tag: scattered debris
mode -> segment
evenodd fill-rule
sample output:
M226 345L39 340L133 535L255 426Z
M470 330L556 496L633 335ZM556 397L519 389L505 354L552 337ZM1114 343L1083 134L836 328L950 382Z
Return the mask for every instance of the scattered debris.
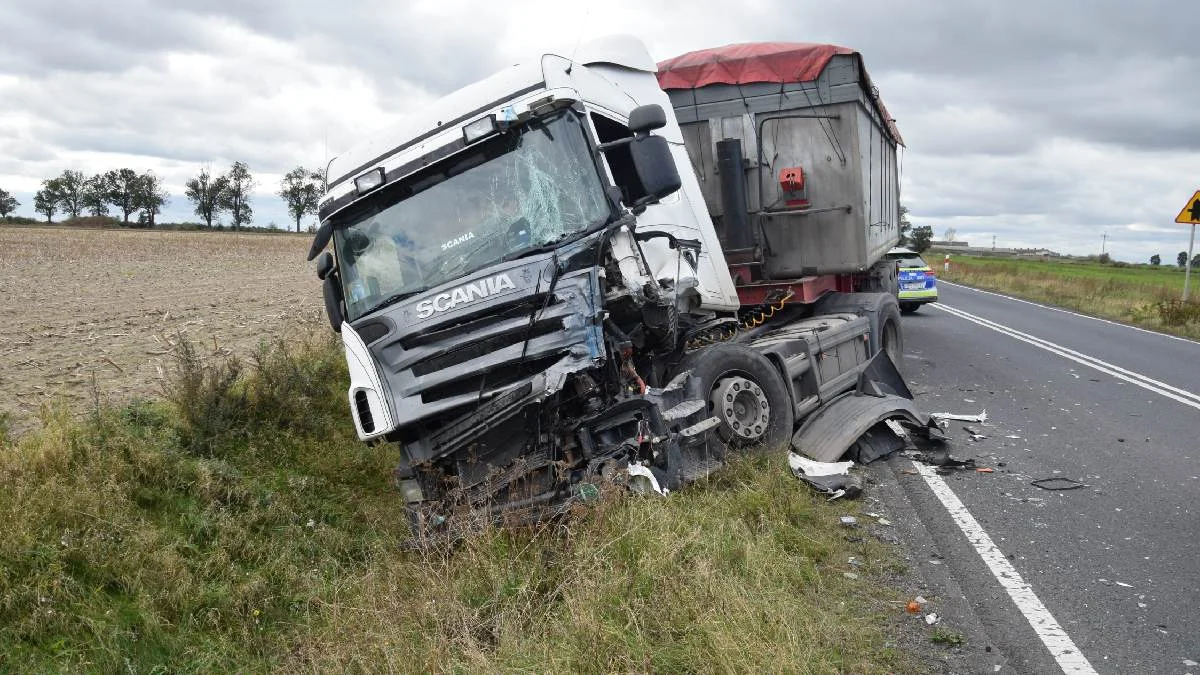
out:
M888 519L884 518L878 518L877 521L878 524L884 526L890 526L893 524Z
M1131 584L1113 580L1111 581L1107 579L1103 578L1099 578L1098 581L1103 584L1107 586L1112 586L1114 585L1127 588L1134 588Z
M977 415L950 413L930 413L929 417L935 419L939 424L953 420L958 421L983 423L987 421L986 409Z
M922 610L922 605L915 600L907 602L906 609L907 613L912 614L917 614Z
M939 620L938 614L931 612L925 616L925 621L928 625L932 625L936 624Z
M853 499L861 495L862 489L861 477L848 473L855 463L851 461L837 462L818 462L792 452L788 456L789 465L794 475L819 493L829 495L829 502L842 497Z
M858 522L856 518L852 516L841 516L839 520L841 525L845 527L856 527Z
M1198 666L1200 664L1193 660L1184 658L1183 661L1183 665L1190 667Z
M646 494L653 493L662 496L666 496L668 491L660 486L658 479L648 467L635 463L630 463L627 468L630 479L629 484L631 490L640 494Z
M1041 489L1051 491L1057 491L1070 490L1088 487L1086 484L1069 478L1056 476L1054 477L1035 480L1029 483Z
M987 467L979 467L975 469L977 473L994 473L994 469Z
M857 580L859 577L859 575L853 572L843 572L843 577L853 580Z

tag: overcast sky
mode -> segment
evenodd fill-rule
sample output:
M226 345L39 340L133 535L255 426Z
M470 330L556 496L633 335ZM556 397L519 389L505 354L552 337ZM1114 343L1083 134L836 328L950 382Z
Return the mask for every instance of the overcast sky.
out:
M915 223L931 225L939 238L949 228L975 245L1044 246L1066 253L1098 253L1106 231L1110 254L1141 262L1158 252L1169 262L1187 245L1188 230L1171 222L1200 183L1200 3L1195 0L821 0L691 0L619 0L603 3L449 0L355 2L235 0L52 0L0 3L0 186L21 200L20 214L33 216L32 196L43 179L73 168L89 174L126 166L159 173L173 197L161 220L197 220L182 193L183 182L206 164L221 172L236 160L247 162L259 183L254 224L287 226L289 219L275 194L281 175L297 164L315 168L368 133L400 119L406 112L540 49L611 33L632 33L644 39L656 61L709 46L751 41L830 42L859 50L908 144L903 161L902 195Z

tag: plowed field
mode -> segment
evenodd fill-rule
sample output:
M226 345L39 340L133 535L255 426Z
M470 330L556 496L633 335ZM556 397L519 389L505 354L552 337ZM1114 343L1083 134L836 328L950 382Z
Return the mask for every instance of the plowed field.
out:
M0 226L0 413L8 413L17 432L35 426L43 404L59 403L78 413L88 411L97 397L111 404L160 393L163 372L170 366L172 344L183 338L195 342L204 353L248 354L262 341L274 341L296 330L310 330L323 322L319 281L304 257L311 239L309 235L7 227Z

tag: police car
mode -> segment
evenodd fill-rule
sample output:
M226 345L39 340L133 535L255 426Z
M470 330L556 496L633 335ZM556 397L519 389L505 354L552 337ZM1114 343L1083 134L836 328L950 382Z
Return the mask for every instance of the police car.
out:
M888 252L887 259L898 261L898 299L901 311L907 313L915 312L922 304L936 302L938 297L935 272L916 252L906 248L894 248Z

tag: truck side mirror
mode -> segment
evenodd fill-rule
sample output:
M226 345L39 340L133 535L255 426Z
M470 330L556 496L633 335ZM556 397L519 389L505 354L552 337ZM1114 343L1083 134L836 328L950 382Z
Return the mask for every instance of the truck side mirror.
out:
M666 117L665 112L661 105L655 104L646 104L635 108L630 112L628 126L635 136L647 134L651 131L664 127L666 123Z
M665 138L658 136L642 136L635 139L629 144L635 170L646 194L642 199L638 200L640 204L655 202L681 189L681 178L669 145Z
M325 309L332 329L336 332L341 332L341 326L345 319L342 308L343 295L337 273L324 277L322 286Z
M318 260L316 270L317 275L319 279L324 280L333 269L334 265L333 257L329 252L325 252Z

